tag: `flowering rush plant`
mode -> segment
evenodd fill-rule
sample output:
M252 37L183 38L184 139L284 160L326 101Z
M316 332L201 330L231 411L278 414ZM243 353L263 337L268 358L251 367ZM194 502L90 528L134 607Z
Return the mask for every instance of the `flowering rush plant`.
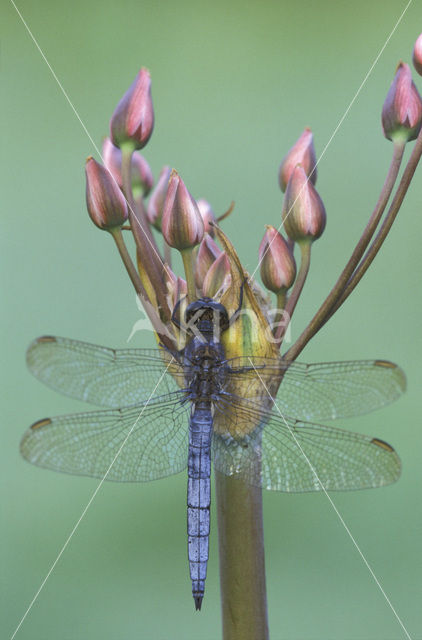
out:
M184 323L184 309L195 300L210 298L220 303L235 320L221 336L227 358L252 355L292 362L345 301L363 277L387 237L405 196L422 153L422 100L413 81L410 66L400 61L382 108L382 129L385 137L392 142L391 162L377 202L352 253L327 297L295 341L285 351L286 333L309 273L313 244L326 230L326 210L316 188L318 164L311 130L306 128L282 161L279 170L279 186L284 195L279 229L267 225L257 252L257 261L264 290L244 269L233 245L219 225L234 207L217 217L207 200L194 198L178 173L165 165L155 183L147 161L139 152L149 143L154 125L150 73L143 67L116 107L110 122L110 137L104 141L102 164L90 156L86 162L86 198L89 215L97 227L110 233L116 245L135 290L151 323L165 360L170 352L182 351L195 328ZM224 638L268 638L266 607L261 490L216 473ZM416 71L422 75L422 34L414 46L413 61ZM181 254L185 273L175 274L171 255L175 250ZM416 141L400 177L405 145ZM131 256L125 238L125 232L133 236L137 255ZM271 388L271 393L277 393L278 379ZM284 235L279 231L283 223ZM242 394L241 386L235 392Z

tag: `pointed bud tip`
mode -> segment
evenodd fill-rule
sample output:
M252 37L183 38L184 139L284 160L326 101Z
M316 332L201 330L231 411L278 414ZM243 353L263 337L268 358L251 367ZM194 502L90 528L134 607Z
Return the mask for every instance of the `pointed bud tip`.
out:
M316 162L316 157L311 128L306 127L301 135L282 161L279 170L279 184L283 193L286 189L293 170L297 164L301 164L310 179L314 185L317 179Z

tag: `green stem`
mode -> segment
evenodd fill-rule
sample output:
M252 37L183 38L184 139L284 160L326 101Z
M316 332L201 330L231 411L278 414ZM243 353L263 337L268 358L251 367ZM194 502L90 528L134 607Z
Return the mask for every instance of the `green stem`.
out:
M188 296L189 302L195 301L196 297L196 290L194 274L192 255L192 248L187 248L189 249L182 250L181 253L183 261L188 291Z
M283 311L285 308L287 294L286 290L283 290L276 295L277 305L277 310Z
M219 543L220 574L223 632L223 640L269 640L268 630L266 594L262 498L262 489L245 484L242 480L216 472L215 477Z
M144 309L161 341L165 345L169 348L174 348L173 342L166 333L165 328L158 315L155 309L151 303L143 285L138 272L130 256L123 238L120 227L115 227L109 231L115 242L120 255L137 294L142 302Z
M311 255L311 242L308 241L304 242L300 242L299 245L301 253L301 261L299 271L292 290L284 310L284 314L285 318L290 320L293 314L307 277L309 271ZM275 336L281 344L283 336L287 329L288 324L282 324L277 329Z
M384 184L377 202L363 233L356 246L350 258L329 294L308 325L297 340L283 356L285 359L294 360L303 349L309 341L319 330L331 315L333 310L343 294L353 273L369 244L381 218L389 199L396 180L401 163L404 150L404 143L394 143L393 156Z

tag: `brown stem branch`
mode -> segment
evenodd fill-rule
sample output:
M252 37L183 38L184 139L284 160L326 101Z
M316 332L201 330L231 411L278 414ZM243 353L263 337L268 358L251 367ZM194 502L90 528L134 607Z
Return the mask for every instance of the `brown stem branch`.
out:
M368 246L381 218L389 199L396 180L401 163L404 149L404 143L394 143L393 157L386 178L376 205L364 230L350 258L329 294L312 319L297 340L284 355L283 357L290 360L294 360L303 349L309 341L319 330L331 315L334 308L345 290L349 280Z
M334 308L331 315L338 309L352 292L366 272L377 254L386 238L399 211L419 161L422 154L422 129L412 153L406 166L401 180L387 214L375 238L366 252L360 263L350 279L343 293Z

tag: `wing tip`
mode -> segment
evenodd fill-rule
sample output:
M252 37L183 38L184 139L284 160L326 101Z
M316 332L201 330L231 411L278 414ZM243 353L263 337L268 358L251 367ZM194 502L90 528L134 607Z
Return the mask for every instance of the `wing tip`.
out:
M396 374L398 383L401 391L405 392L407 385L406 376L402 368L398 365L390 361L384 360L375 360L374 362L375 366L394 370Z
M32 365L31 359L33 351L41 344L49 344L57 342L57 338L53 336L48 335L44 335L37 338L32 341L28 347L26 353L26 361L29 368L31 369L31 363Z

